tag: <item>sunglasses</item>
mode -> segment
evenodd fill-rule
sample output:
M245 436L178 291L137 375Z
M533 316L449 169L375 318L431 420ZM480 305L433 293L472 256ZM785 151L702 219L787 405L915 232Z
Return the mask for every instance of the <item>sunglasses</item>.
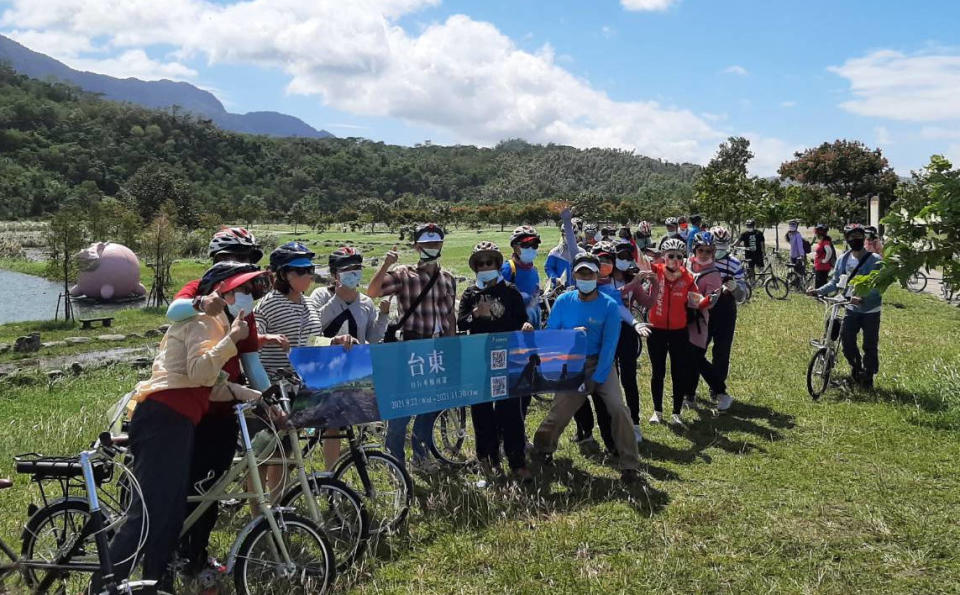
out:
M314 271L314 267L292 267L286 270L290 271L288 272L301 276L312 275Z
M675 253L669 253L664 255L665 260L666 259L673 260L683 260L683 255Z
M474 264L478 267L486 267L495 266L498 264L496 260L491 259L489 260L476 260Z
M533 241L521 243L518 245L522 248L532 248L537 249L540 245L540 241Z

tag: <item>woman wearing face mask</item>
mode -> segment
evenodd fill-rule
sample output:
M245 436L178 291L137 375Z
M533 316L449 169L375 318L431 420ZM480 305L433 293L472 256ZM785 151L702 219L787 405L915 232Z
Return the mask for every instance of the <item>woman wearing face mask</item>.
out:
M684 240L671 238L664 241L661 248L664 259L662 264L653 264L651 272L638 275L632 283L625 288L639 303L650 308L649 321L651 328L648 338L648 351L651 362L651 389L654 407L650 423L660 423L662 419L662 404L667 358L669 354L673 390L673 412L671 422L678 425L683 424L681 415L684 391L688 382L689 366L689 340L687 328L687 307L702 309L710 306L710 300L697 293L693 275L683 267L686 245ZM643 289L642 280L650 280L649 289Z
M503 263L503 257L496 245L491 242L481 242L475 246L469 260L469 265L476 275L476 283L466 288L460 300L458 312L458 328L471 334L534 330L533 326L528 322L525 307L520 293L515 286L503 280L499 270ZM522 481L529 481L531 477L525 458L525 431L520 397L513 397L505 399L472 405L471 412L476 438L477 457L487 475L500 473L501 457L501 443L513 476Z
M363 272L363 258L360 252L350 247L340 247L329 256L329 270L334 279L334 286L317 288L310 297L310 303L319 314L324 336L332 337L350 334L359 344L378 343L383 339L389 320L390 299L381 300L379 311L370 298L359 292L358 288L362 280Z
M714 392L718 392L718 385L707 371L711 368L703 366L709 335L710 310L717 301L722 292L732 293L736 288L736 281L731 280L725 284L721 273L715 265L715 255L716 251L713 235L710 231L701 231L694 236L692 242L694 253L687 263L688 268L694 275L696 290L700 295L709 296L710 304L705 309L697 310L695 315L687 323L690 347L688 383L684 391L685 403L690 408L696 407L696 391L700 374L703 373L708 384Z
M622 319L620 337L617 349L617 364L626 402L634 425L634 431L638 442L643 441L640 425L640 401L637 380L637 361L642 351L642 336L649 332L647 325L635 318L631 307L634 302L633 294L628 291L624 292L624 288L629 285L640 271L636 261L632 259L633 251L630 245L624 242L620 242L615 245L616 255L611 280L612 287L618 291L618 296L622 301L620 310ZM641 259L646 263L646 256L640 255Z
M216 295L235 312L232 323L223 312L215 315L199 314L171 325L160 344L150 378L136 386L133 398L137 403L130 426L130 450L134 457L133 473L143 490L144 498L134 502L125 522L119 529L110 544L111 559L127 561L116 567L117 580L125 578L141 538L142 524L146 515L153 520L141 553L144 580L160 580L176 546L185 514L190 486L191 463L198 425L214 401L250 400L259 396L259 392L220 378L224 365L238 353L237 345L247 337L249 330L244 317L246 312L236 307L237 298L250 292L255 280L265 274L254 265L234 262L220 262L207 271L198 285L198 295ZM93 581L95 592L99 592L100 576L94 576Z
M536 328L540 328L540 310L539 299L540 291L538 271L534 265L541 241L540 236L532 226L522 226L515 229L510 240L510 245L513 251L511 258L501 266L500 273L505 280L515 285L523 297L529 322Z

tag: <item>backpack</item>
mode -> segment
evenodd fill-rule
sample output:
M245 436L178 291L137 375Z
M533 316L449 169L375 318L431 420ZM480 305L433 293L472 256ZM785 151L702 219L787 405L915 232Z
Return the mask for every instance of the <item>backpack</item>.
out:
M687 307L687 319L688 323L695 322L697 326L697 331L701 333L701 322L706 320L702 309ZM721 275L720 271L714 267L709 268L694 274L694 287L699 294L700 290L698 286L699 279L704 275L714 273Z
M829 265L830 263L831 268L835 267L837 259L837 252L835 247L832 242L829 244L831 248L831 255L828 260Z
M811 251L811 243L806 239L802 239L803 250L805 254L809 254Z

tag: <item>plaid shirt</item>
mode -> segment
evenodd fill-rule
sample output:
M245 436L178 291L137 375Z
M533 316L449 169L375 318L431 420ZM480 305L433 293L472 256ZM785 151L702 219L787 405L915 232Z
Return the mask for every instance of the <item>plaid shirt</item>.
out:
M427 337L437 334L441 335L448 331L455 312L456 288L456 280L450 272L441 269L439 278L420 304L411 314L404 324L404 331ZM428 284L432 274L425 266L402 265L394 268L386 274L381 287L382 296L397 295L398 307L401 317L410 308L423 288Z

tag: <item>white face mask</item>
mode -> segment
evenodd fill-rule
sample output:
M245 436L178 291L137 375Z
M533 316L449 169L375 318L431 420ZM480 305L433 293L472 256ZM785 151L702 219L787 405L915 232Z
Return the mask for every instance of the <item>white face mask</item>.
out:
M233 304L228 304L228 311L235 317L239 316L240 312L243 311L245 315L252 312L254 305L254 299L251 294L247 293L235 292L234 297L235 300Z
M634 266L634 262L631 260L617 258L615 264L616 268L621 271L627 271Z
M360 283L362 279L362 271L358 270L353 271L344 271L339 274L339 282L345 287L351 289L355 289Z
M521 248L520 253L520 258L523 263L528 264L533 263L538 253L537 249L533 248Z

